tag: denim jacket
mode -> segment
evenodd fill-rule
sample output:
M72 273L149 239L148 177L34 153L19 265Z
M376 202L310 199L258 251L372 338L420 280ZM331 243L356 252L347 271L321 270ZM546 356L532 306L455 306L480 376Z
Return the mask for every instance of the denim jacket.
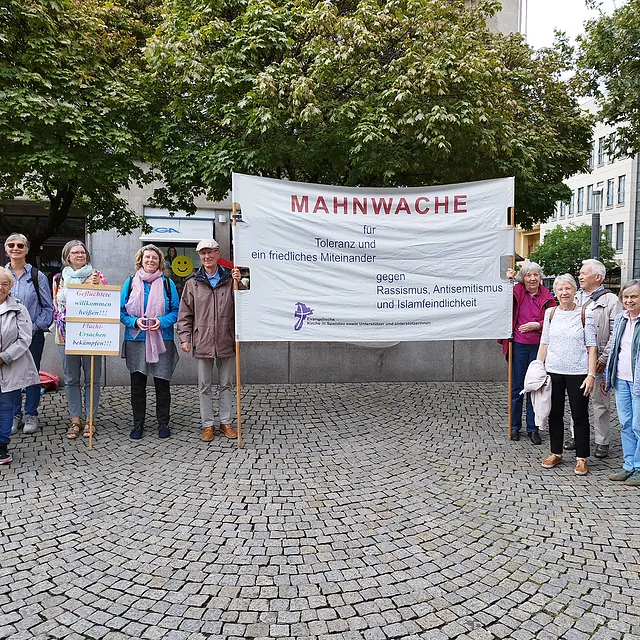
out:
M615 371L617 368L617 360L620 347L620 342L623 331L623 327L624 311L616 316L613 329L611 335L610 343L611 347L609 353L607 364L603 373L603 380L608 391L615 383ZM633 364L633 379L632 394L640 397L640 349L636 349L635 360ZM635 335L640 331L640 321L639 320L634 331L634 344L637 339Z

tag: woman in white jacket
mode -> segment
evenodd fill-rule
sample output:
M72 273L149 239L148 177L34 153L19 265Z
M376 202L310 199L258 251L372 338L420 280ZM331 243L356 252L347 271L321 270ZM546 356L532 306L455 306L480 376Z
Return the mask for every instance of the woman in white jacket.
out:
M32 324L28 311L10 292L15 283L14 277L8 269L0 266L0 465L9 464L13 459L8 450L15 407L22 388L39 383L39 375L29 349L32 337Z

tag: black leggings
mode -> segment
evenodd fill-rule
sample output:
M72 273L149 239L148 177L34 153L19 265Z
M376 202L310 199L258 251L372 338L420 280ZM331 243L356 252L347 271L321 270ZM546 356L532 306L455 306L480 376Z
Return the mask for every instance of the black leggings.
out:
M146 398L147 376L139 372L130 372L131 382L131 401L133 413L134 424L144 424L146 409ZM163 379L154 377L154 382L156 394L156 417L159 425L169 425L171 396L170 391L170 381Z
M568 396L572 416L574 423L574 435L576 447L576 457L587 458L590 454L590 430L588 409L589 405L589 397L584 395L584 389L580 388L587 374L569 375L550 373L552 386L551 405L551 411L549 417L549 424L551 453L563 455L565 392L565 389Z

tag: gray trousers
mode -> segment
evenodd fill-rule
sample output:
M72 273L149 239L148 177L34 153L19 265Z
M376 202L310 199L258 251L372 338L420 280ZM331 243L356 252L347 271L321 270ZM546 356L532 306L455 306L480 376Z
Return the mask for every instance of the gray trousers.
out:
M90 386L91 356L66 355L64 351L64 345L59 345L63 366L65 392L71 418L89 417L91 384ZM102 361L102 356L94 356L94 393L93 416L95 420L100 398L100 385ZM82 370L84 374L84 403L85 411L83 412L82 392L80 382Z
M197 367L199 398L201 418L203 428L215 425L215 420L212 399L212 377L214 365L218 368L219 391L218 395L219 413L220 424L230 424L232 420L232 411L233 395L232 388L235 364L235 357L227 358L196 358Z
M591 394L591 402L594 418L594 432L596 445L610 445L610 432L611 424L610 407L612 391L604 396L600 390L600 383L602 380L602 374L598 374L594 382L594 388ZM570 428L572 437L574 437L573 420L571 420Z

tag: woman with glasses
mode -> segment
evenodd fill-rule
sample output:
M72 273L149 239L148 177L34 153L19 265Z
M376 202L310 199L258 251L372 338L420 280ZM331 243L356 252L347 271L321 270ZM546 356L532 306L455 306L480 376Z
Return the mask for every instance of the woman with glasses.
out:
M5 266L13 275L15 282L11 295L26 307L32 323L32 338L29 349L37 369L39 370L45 342L45 333L53 321L53 306L51 292L46 275L26 262L26 256L30 248L29 240L21 233L12 233L5 241L5 251L11 261ZM40 379L37 383L27 388L25 395L24 418L22 411L22 394L17 394L11 433L15 434L21 426L24 434L35 434L38 429L37 417L41 394Z
M63 247L61 259L64 267L61 273L54 276L53 283L54 318L56 329L56 342L60 347L63 366L65 389L71 420L67 433L67 438L76 439L82 431L83 437L89 437L90 433L89 411L90 401L90 378L91 356L79 355L69 355L65 353L66 317L66 308L68 285L79 284L106 285L107 281L101 272L95 270L90 262L90 255L84 243L79 240L72 240ZM96 358L94 364L94 394L93 415L95 436L95 417L99 403L100 392L101 358ZM82 369L84 376L84 413L80 382ZM86 419L83 428L83 414Z
M27 309L10 293L15 283L12 273L6 268L0 266L0 465L10 464L12 457L8 450L15 407L23 387L29 387L39 383L39 376L29 349L32 336L31 320Z

